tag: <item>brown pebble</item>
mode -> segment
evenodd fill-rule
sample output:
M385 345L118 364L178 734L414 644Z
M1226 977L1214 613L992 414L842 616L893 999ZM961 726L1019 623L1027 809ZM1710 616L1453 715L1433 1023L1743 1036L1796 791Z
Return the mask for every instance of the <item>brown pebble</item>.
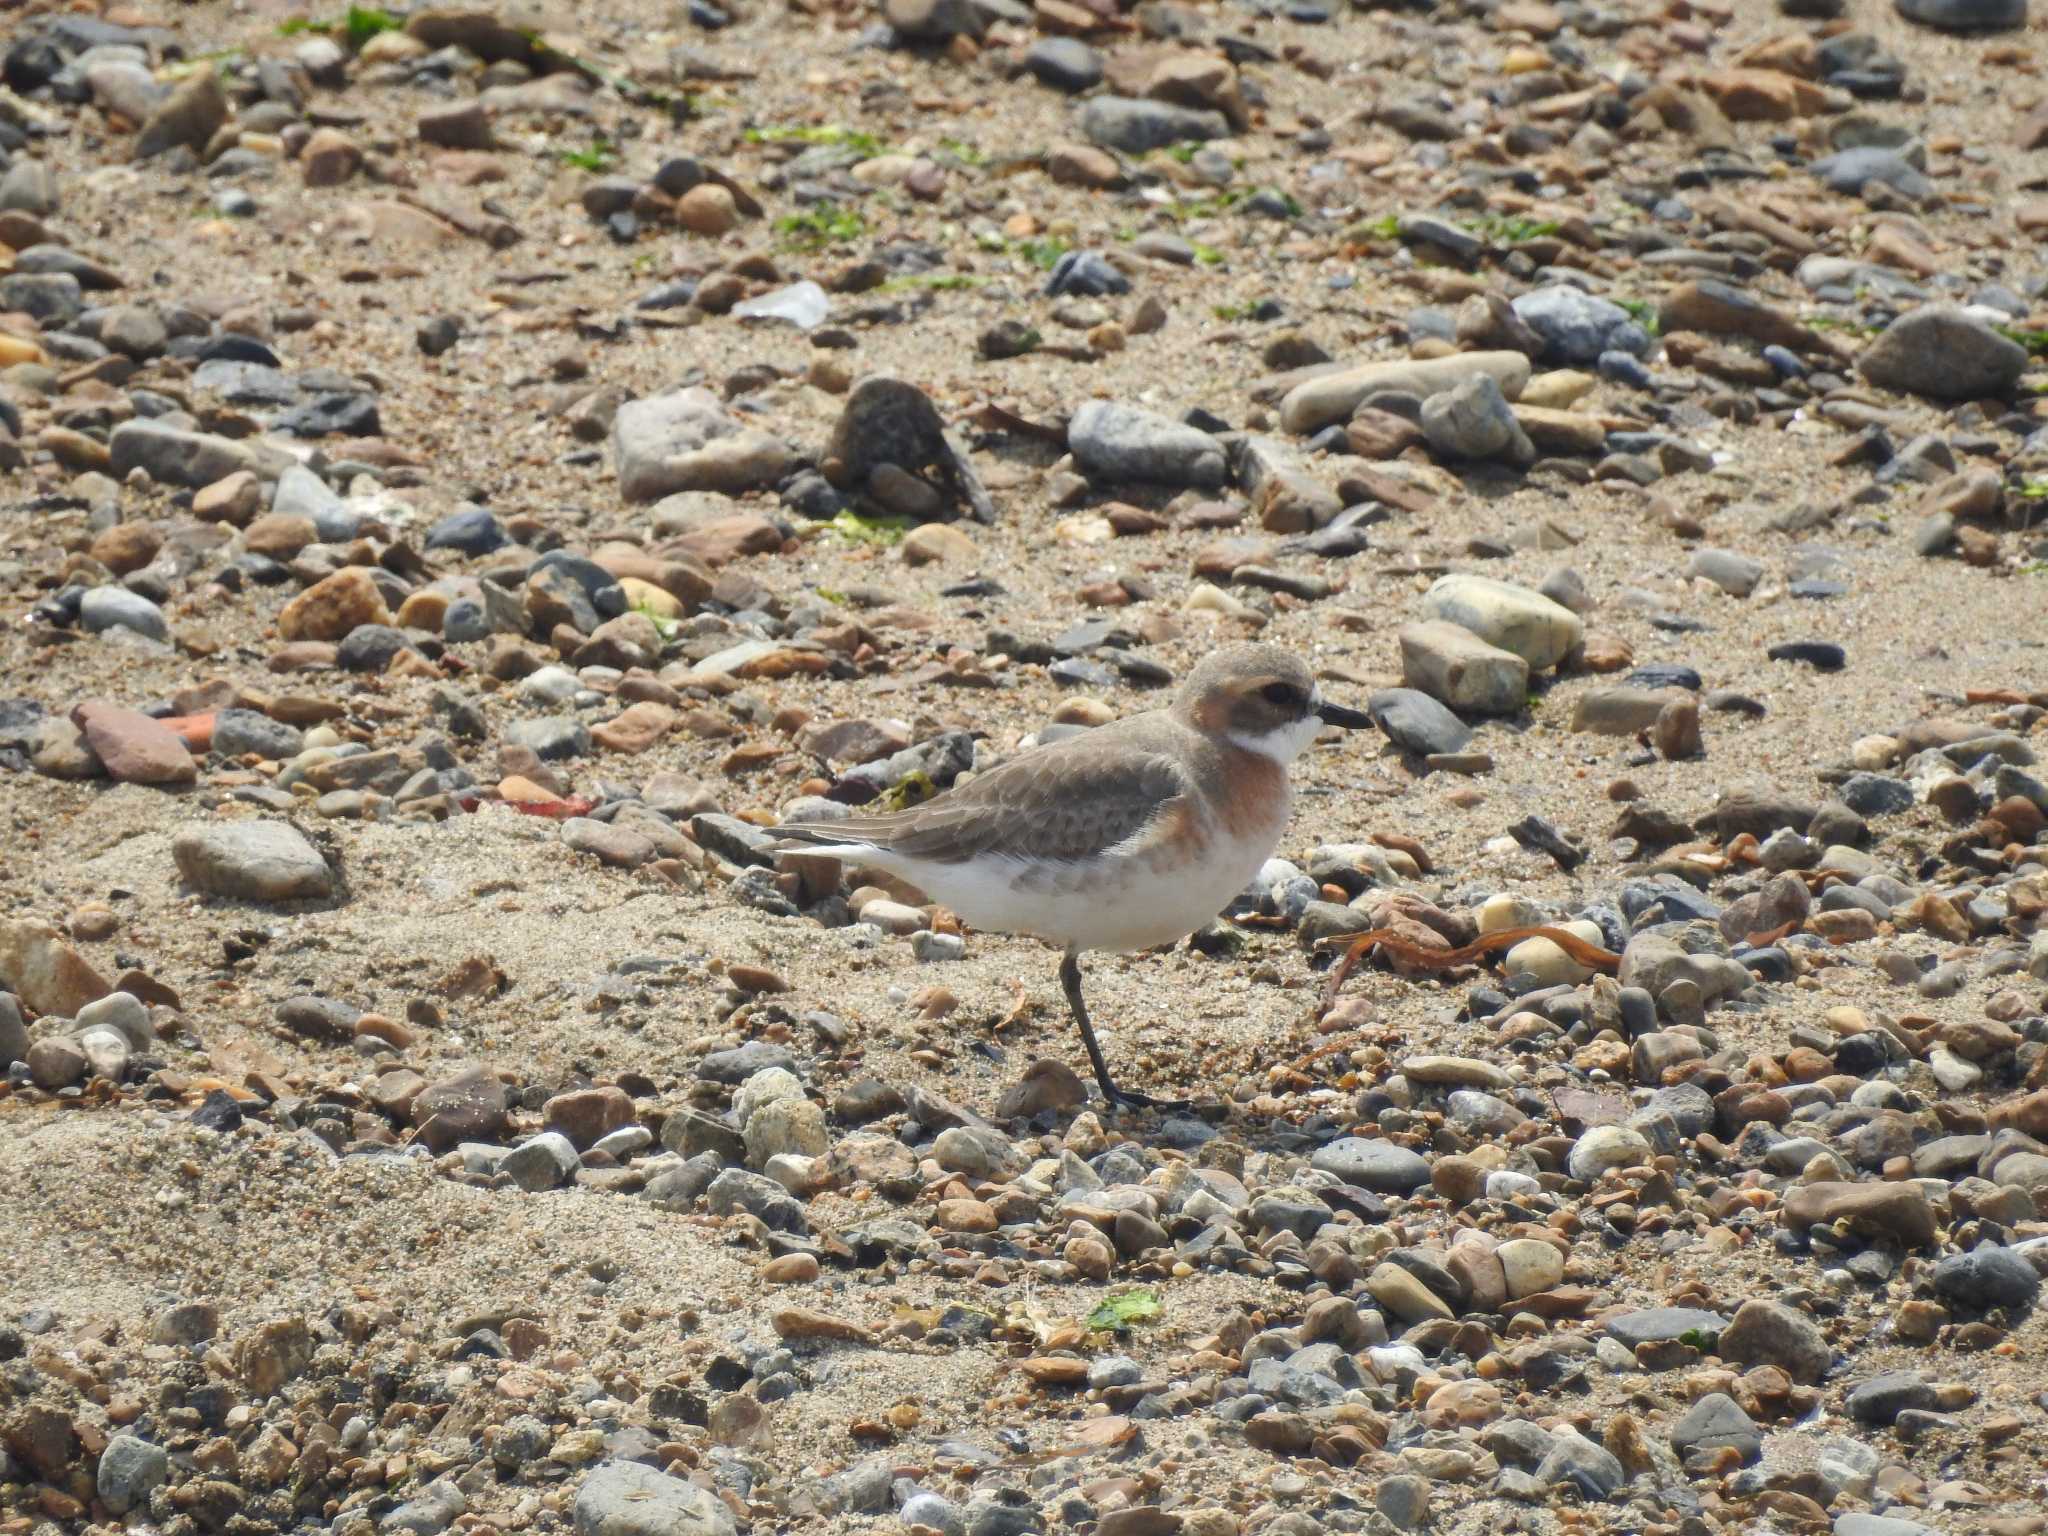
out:
M777 1257L762 1267L761 1277L766 1283L778 1285L808 1284L816 1280L821 1272L817 1256L807 1253L792 1253Z

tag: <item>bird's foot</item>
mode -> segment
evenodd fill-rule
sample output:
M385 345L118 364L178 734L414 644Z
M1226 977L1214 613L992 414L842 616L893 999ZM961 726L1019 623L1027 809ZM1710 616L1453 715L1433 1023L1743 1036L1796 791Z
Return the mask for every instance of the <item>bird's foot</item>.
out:
M1100 1085L1111 1109L1132 1110L1148 1109L1168 1113L1189 1111L1193 1106L1193 1100L1169 1100L1157 1098L1146 1094L1121 1089L1112 1084Z

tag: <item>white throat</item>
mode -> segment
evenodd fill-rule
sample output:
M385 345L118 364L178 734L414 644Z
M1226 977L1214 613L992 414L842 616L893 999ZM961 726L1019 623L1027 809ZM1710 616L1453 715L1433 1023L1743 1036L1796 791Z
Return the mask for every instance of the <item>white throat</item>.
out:
M1284 768L1290 765L1315 740L1321 729L1321 720L1312 713L1302 720L1261 733L1230 732L1227 739L1235 746L1268 758Z

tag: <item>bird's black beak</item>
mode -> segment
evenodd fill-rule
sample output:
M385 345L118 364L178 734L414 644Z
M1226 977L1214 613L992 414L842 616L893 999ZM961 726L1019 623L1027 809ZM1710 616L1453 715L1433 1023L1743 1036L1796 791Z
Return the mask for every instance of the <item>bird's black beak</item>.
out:
M1369 728L1375 724L1370 714L1327 701L1319 701L1315 709L1316 716L1325 724L1349 730Z

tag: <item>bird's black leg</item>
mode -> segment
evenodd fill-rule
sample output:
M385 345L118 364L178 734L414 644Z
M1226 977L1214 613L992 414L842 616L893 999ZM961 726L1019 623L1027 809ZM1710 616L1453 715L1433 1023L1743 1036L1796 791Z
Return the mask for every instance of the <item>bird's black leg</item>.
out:
M1088 1015L1082 993L1082 977L1076 952L1070 950L1064 955L1059 972L1064 993L1074 1019L1078 1026L1099 1087L1108 1103L1114 1108L1147 1108L1172 1111L1189 1109L1190 1100L1161 1100L1144 1094L1120 1090L1111 1076Z

